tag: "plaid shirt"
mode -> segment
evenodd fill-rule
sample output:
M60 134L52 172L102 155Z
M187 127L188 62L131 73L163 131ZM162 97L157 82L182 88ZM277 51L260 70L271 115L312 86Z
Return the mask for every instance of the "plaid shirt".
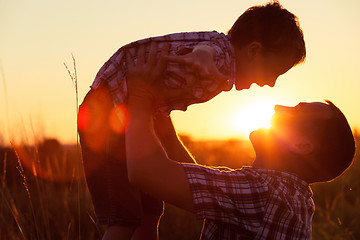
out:
M158 111L167 114L172 110L186 110L188 105L207 101L223 91L227 91L231 89L235 81L235 62L234 51L228 37L224 33L212 32L192 32L178 33L144 39L131 43L120 48L102 67L99 71L92 85L92 89L98 87L101 82L106 82L112 95L115 105L119 103L125 103L127 96L126 75L127 69L125 51L128 51L136 62L136 53L140 45L145 45L146 49L146 54L148 54L151 42L157 42L159 55L164 43L170 43L170 55L183 55L191 52L194 46L199 44L206 45L213 47L216 53L215 64L220 72L229 77L229 80L226 86L218 81L209 79L200 79L192 70L189 66L182 64L171 62L168 63L164 79L165 84L168 88L177 89L181 88L187 90L189 96L178 99L167 99L166 103L155 107Z
M311 197L312 192L308 184L293 174L273 170L259 169L251 167L243 167L242 169L234 170L226 168L212 168L191 164L183 164L190 186L192 192L196 215L200 219L205 219L205 222L202 235L202 239L263 239L271 240L290 239L311 239L311 221L315 208Z

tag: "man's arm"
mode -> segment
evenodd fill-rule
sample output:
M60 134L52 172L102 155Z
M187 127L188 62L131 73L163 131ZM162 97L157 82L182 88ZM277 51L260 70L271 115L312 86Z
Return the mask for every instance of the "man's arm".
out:
M163 148L155 132L152 111L152 97L154 93L149 83L153 83L155 79L160 79L163 71L166 65L161 59L157 62L156 55L156 45L151 45L149 57L146 63L144 49L139 49L138 61L136 65L127 54L127 59L128 69L128 74L127 78L128 88L128 105L130 121L125 135L128 177L130 182L142 190L159 199L164 200L186 210L193 211L193 204L189 184L183 166L169 158ZM175 130L161 137L167 136L174 140ZM167 52L165 47L162 52L163 57ZM173 128L172 124L167 127Z
M166 201L186 210L193 211L193 203L188 181L182 165L168 158L157 137L153 128L152 106L148 98L130 95L128 102L130 117L130 122L125 135L126 143L127 166L129 179L130 183L138 187L143 191L159 199Z
M174 127L170 116L158 115L154 120L154 128L155 132L167 154L169 158L173 160L178 162L191 163L197 163L193 157L183 144L179 138Z

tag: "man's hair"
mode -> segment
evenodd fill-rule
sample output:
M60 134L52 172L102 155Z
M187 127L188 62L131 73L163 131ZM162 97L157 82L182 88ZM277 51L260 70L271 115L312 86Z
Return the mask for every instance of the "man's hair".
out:
M306 179L309 183L330 181L342 174L352 163L355 152L355 142L353 134L346 118L339 108L334 105L330 100L325 100L332 111L332 116L330 119L320 120L315 123L316 127L312 129L312 134L315 139L313 158L309 159L307 164L312 170L309 169L310 173Z
M262 44L266 53L267 52L286 55L293 54L294 56L294 65L304 62L306 55L306 50L303 33L300 27L297 17L282 7L278 1L274 1L266 4L267 5L254 6L246 10L236 21L228 32L231 42L238 48L240 48L251 42L256 41Z

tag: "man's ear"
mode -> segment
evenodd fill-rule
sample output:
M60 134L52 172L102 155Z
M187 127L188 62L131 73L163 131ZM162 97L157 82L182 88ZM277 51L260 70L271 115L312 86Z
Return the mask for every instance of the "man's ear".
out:
M295 141L294 142L291 146L291 150L296 153L302 155L306 155L312 153L314 149L314 146L312 142L307 139L297 139L299 140Z
M262 48L263 48L261 43L259 42L253 42L249 43L249 44L247 48L247 56L248 60L252 61L253 60L261 54L262 50Z

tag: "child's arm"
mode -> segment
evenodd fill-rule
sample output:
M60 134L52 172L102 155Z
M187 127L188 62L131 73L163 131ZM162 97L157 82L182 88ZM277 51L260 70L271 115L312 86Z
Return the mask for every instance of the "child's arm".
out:
M184 55L178 56L165 56L166 60L180 63L185 64L191 66L194 70L196 74L203 78L224 80L224 82L229 78L221 73L217 68L214 61L216 56L216 52L211 46L198 44L194 47L192 52Z

